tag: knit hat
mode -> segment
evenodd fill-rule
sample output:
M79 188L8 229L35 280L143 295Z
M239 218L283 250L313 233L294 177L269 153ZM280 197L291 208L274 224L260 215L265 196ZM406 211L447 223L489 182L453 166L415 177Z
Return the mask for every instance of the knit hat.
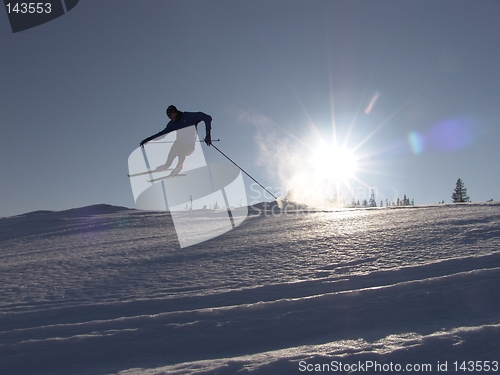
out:
M166 112L167 116L172 113L175 112L179 112L175 106L174 105L170 105L166 110Z

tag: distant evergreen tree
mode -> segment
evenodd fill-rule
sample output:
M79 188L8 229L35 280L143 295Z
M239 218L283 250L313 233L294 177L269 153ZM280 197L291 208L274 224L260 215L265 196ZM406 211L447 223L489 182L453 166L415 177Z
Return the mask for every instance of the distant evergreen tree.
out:
M464 185L463 181L459 178L456 183L456 186L452 195L452 202L455 203L469 202L471 200L470 199L467 195L467 190Z
M403 201L402 205L404 206L408 206L409 204L409 200L406 195L407 194L404 194Z
M374 191L372 188L371 193L371 194L369 202L369 206L372 207L377 207L377 205L375 199Z

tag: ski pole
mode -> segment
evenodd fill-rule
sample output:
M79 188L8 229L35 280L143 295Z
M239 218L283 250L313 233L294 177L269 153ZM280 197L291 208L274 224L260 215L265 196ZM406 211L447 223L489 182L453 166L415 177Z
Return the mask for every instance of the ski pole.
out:
M277 197L273 194L261 184L260 183L237 164L226 155L219 149L214 145L212 144L211 146L213 147L226 158L243 172L255 182L263 189L271 195L277 202L279 206L280 204L281 199Z
M154 142L153 144L162 143L173 143L176 141L156 141L158 142ZM220 141L220 139L213 139L215 140L211 140L211 142ZM204 140L197 140L199 141L195 141L198 142L204 142Z

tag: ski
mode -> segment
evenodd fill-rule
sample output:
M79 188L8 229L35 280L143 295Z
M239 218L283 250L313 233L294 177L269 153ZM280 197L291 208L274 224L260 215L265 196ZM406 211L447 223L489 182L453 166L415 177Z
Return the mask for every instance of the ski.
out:
M146 181L150 182L154 182L165 179L173 178L177 177L186 176L186 174L176 174L178 175L170 176L170 175L157 178L149 180Z
M157 173L164 172L170 170L174 170L171 168L168 169L160 171L152 170L150 171L140 172L126 175L129 177L132 177L144 175L151 173Z

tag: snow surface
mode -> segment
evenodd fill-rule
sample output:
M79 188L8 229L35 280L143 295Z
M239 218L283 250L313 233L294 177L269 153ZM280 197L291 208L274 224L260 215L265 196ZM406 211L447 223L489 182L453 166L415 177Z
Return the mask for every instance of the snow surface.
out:
M352 210L280 213L274 209L249 216L239 227L209 241L180 250L168 213L140 211L101 205L59 212L42 211L0 219L0 374L113 374L130 375L175 374L266 374L345 373L332 365L376 364L389 366L378 371L368 368L350 373L397 373L394 366L431 364L432 374L445 364L449 373L454 373L453 361L500 361L500 203L481 203L393 209L356 209Z

